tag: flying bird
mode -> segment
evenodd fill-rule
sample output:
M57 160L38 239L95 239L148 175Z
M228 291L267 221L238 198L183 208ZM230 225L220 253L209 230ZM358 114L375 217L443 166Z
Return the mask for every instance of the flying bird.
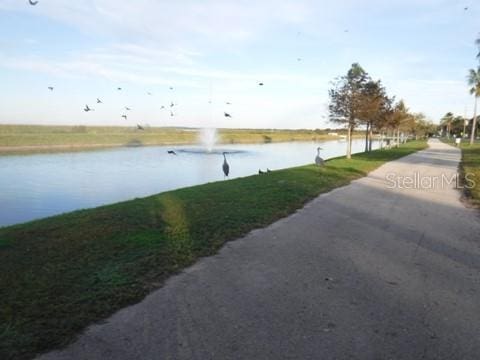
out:
M126 107L125 106L125 110L130 111L131 109L132 108Z
M33 6L37 5L38 3L38 1L35 1L29 0L29 4Z
M175 151L171 150L168 150L167 152L168 154L177 155Z
M232 117L229 113L225 112L224 113L225 118L226 117L230 117L231 118Z
M315 164L319 166L323 166L324 165L324 161L320 156L320 150L322 150L321 146L320 148L319 146L317 149L317 154L315 158Z
M170 116L173 117L174 115L174 114L171 110L170 112Z
M223 152L224 161L222 166L223 174L224 172L224 177L228 177L229 173L229 168L230 168L228 163L226 159L226 152Z
M345 29L344 32L347 33L350 31L347 29Z
M85 105L84 111L86 112L93 111L93 109L92 109L87 105Z
M169 87L170 90L173 90L173 87Z
M302 61L302 58L297 58L298 63L299 62Z
M125 119L126 120L127 120L127 116L128 115L124 114L120 116Z
M117 88L118 92L119 91L123 89L120 87Z
M137 124L137 129L140 130L144 130L144 127L140 126L142 125Z
M226 105L231 105L231 103L230 102L226 102Z
M51 91L55 90L54 89L54 87L50 86L47 88Z
M148 93L146 94L151 96L153 94L150 92L146 92Z
M176 105L172 102L171 101L170 107L174 107Z
M103 103L98 97L97 100L97 104L99 104Z
M463 9L466 11L470 8L468 6Z
M259 86L263 86L265 84L263 82L259 82L258 84Z

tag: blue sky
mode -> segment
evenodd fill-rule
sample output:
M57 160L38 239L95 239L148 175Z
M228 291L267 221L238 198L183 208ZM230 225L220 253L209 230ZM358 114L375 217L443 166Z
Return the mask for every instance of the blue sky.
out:
M312 128L332 126L327 119L328 90L334 78L345 73L353 62L359 62L372 77L383 81L389 94L404 99L412 111L423 112L435 122L447 111L471 115L473 102L465 82L468 69L477 66L475 40L480 31L480 3L472 0L339 0L335 1L213 0L194 1L126 0L40 0L37 6L30 6L27 0L0 0L0 123L115 125L149 124L153 126L195 126L269 128ZM176 102L174 117L160 107ZM125 106L132 107L127 121L121 118ZM87 114L81 109L88 104L96 110ZM231 114L233 118L224 118L224 110ZM55 86L54 92L48 91L47 86ZM104 104L95 104L97 96Z

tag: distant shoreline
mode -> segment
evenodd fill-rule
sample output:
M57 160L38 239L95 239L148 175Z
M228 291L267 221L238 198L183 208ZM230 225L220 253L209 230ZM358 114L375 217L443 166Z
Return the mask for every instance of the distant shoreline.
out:
M201 129L189 128L146 128L142 130L130 127L70 126L22 125L0 125L0 155L17 155L43 153L93 151L97 150L122 147L169 146L195 145L199 143L198 137ZM253 144L301 141L320 141L341 139L344 134L344 130L296 130L274 129L218 129L217 144ZM354 137L363 136L359 131Z

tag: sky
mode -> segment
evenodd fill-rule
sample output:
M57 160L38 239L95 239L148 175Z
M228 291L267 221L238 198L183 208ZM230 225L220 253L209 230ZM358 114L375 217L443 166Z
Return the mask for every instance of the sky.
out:
M48 124L127 125L263 128L316 128L335 127L328 119L328 91L334 79L346 73L353 62L357 62L376 80L381 79L389 95L404 100L411 111L424 113L435 123L448 111L472 117L473 97L469 95L466 80L467 70L478 66L474 41L480 34L480 3L475 0L338 0L334 1L306 0L201 0L134 0L39 0L36 6L29 5L28 0L0 0L0 124ZM94 111L82 111L87 103ZM172 101L174 117L169 114ZM104 103L96 104L98 97Z

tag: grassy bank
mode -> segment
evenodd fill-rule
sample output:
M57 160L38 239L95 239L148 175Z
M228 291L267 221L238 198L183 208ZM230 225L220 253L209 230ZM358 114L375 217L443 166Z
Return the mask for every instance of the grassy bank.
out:
M473 187L469 188L464 188L464 194L467 201L472 205L476 207L480 207L480 143L478 140L472 145L469 144L469 140L464 140L460 146L462 153L462 159L459 168L459 173L462 178L462 183L467 186L468 181L466 181L465 176L468 175L468 179L473 180L475 183ZM455 147L454 139L441 138L442 141Z
M191 128L181 128L153 127L142 130L131 127L107 127L97 126L93 127L79 126L50 126L28 125L0 125L0 154L63 151L77 151L87 149L118 146L178 145L198 143L199 130ZM254 129L218 129L218 142L231 144L238 143L262 143L292 141L306 141L330 139L335 139L339 137L328 135L328 130L288 130Z
M0 229L0 359L29 358L36 353L64 345L89 324L105 317L124 306L137 302L172 274L191 264L199 257L213 254L227 241L240 237L253 229L265 226L291 213L316 196L363 176L383 163L406 155L426 147L426 142L410 142L397 149L375 151L369 154L357 154L349 161L343 158L331 159L322 169L312 165L277 171L268 174L213 183L171 191L148 197L88 210L78 211L20 225Z

